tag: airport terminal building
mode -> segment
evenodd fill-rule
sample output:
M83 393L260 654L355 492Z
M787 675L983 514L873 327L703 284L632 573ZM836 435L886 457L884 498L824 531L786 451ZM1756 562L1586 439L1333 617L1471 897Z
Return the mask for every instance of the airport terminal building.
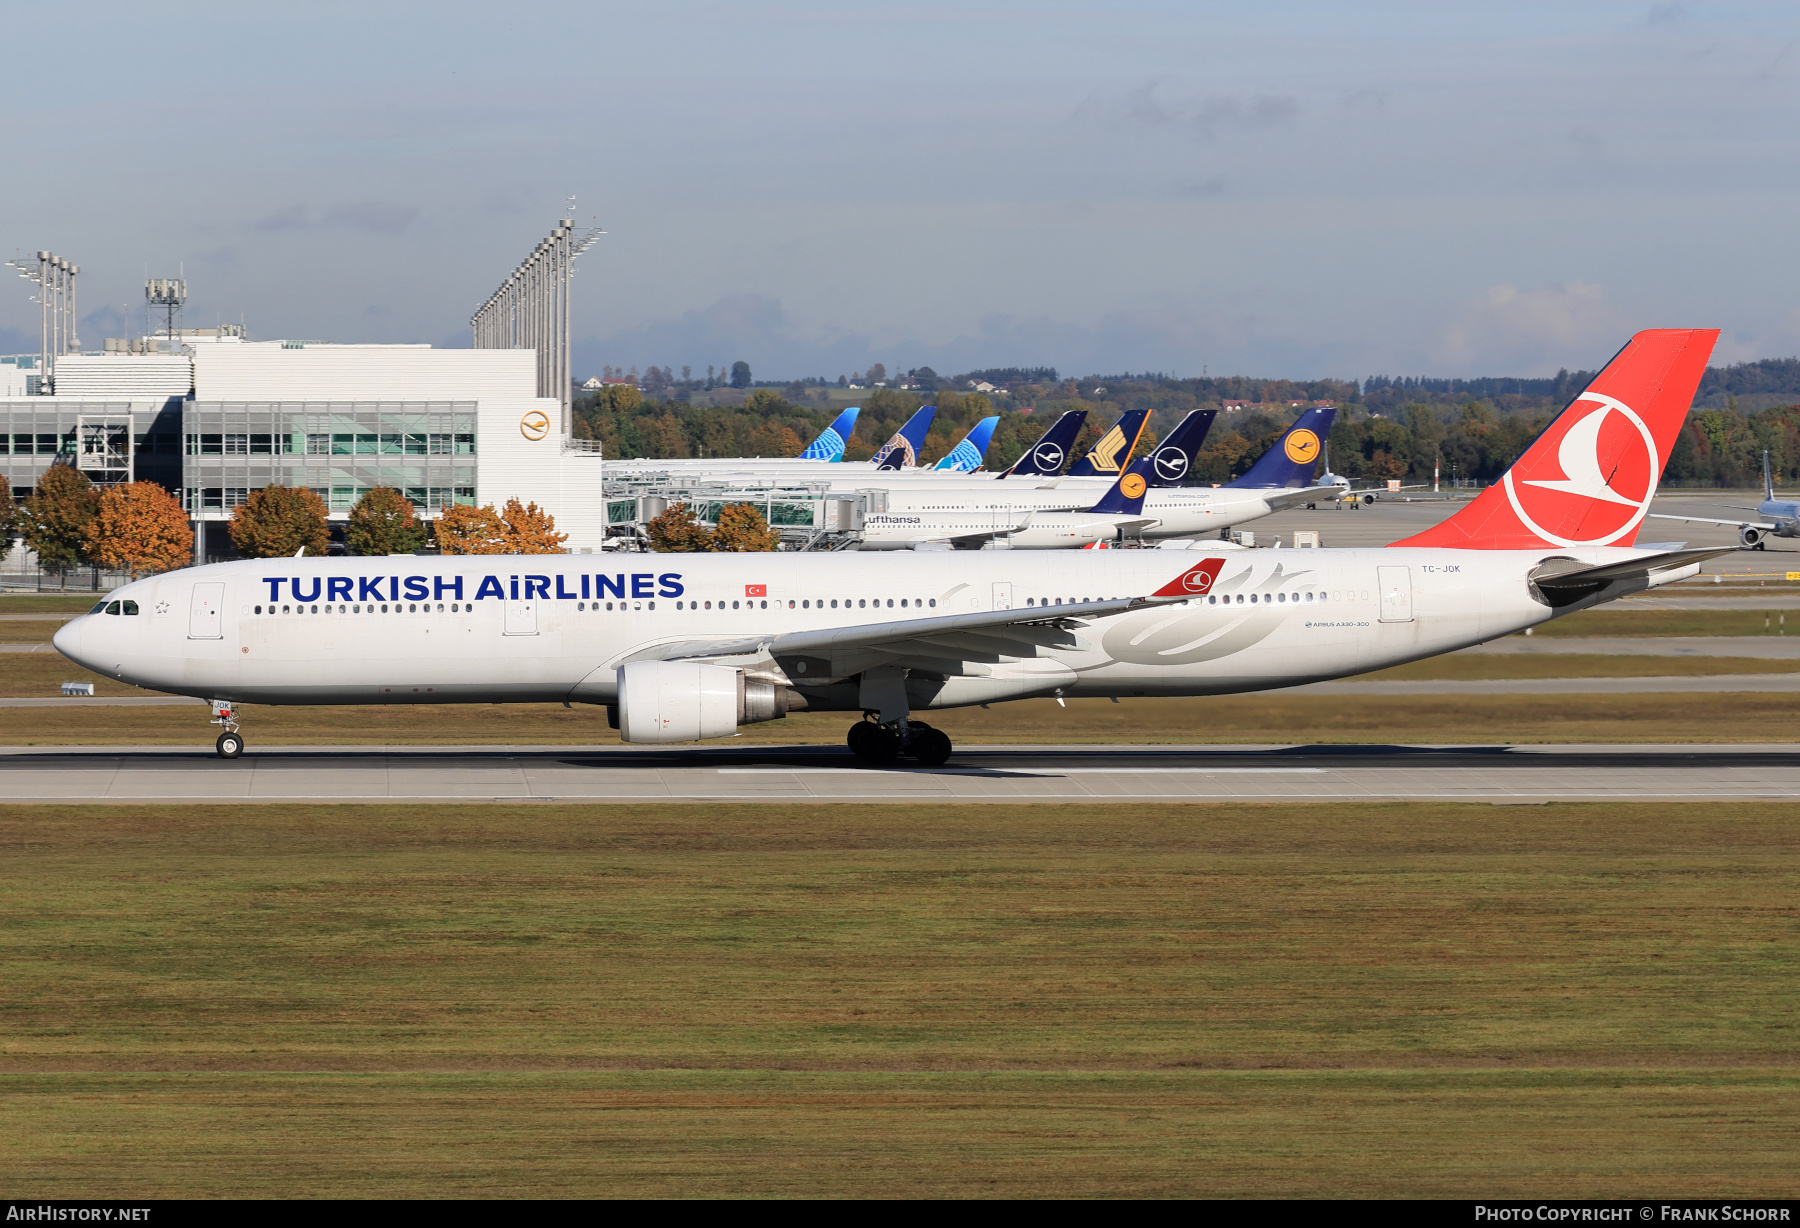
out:
M342 520L363 492L378 485L398 488L427 519L454 504L501 504L514 497L550 511L574 552L599 549L607 527L597 445L573 439L562 401L538 396L538 358L531 349L438 349L422 345L345 345L295 341L249 342L229 336L185 339L178 352L69 354L55 360L54 395L0 396L0 466L17 498L26 497L51 463L73 463L97 482L154 480L178 496L195 524L198 557L219 557L227 539L208 525L226 520L251 491L270 485L309 487L326 503L334 520Z

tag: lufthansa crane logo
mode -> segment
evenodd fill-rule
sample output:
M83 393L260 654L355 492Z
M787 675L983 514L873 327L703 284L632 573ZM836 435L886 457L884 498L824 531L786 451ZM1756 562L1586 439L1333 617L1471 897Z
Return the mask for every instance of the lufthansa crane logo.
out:
M1611 396L1587 392L1541 436L1539 442L1503 476L1502 482L1508 501L1524 526L1545 541L1564 547L1610 545L1627 537L1643 521L1655 494L1661 465L1653 432L1634 409ZM1585 404L1594 406L1583 414L1573 412Z
M1158 450L1154 455L1153 462L1158 477L1167 482L1178 481L1187 474L1189 466L1187 455L1180 448L1171 447Z
M1119 485L1121 494L1128 499L1137 499L1143 497L1147 488L1147 482L1141 474L1135 473L1128 473L1120 481Z
M1055 444L1044 444L1038 446L1034 451L1034 456L1039 466L1047 471L1060 469L1065 459L1063 450Z
M1310 463L1318 456L1320 449L1320 442L1316 433L1309 429L1302 428L1292 431L1288 436L1284 446L1285 453L1288 459L1298 464Z
M540 441L546 438L550 429L550 419L543 411L533 410L524 415L520 422L520 431L525 438L532 441Z

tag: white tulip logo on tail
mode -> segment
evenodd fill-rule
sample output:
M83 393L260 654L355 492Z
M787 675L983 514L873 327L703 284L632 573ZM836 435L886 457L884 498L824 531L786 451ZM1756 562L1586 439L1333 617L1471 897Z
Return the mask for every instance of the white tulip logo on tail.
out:
M1523 525L1545 541L1563 547L1612 545L1631 535L1642 521L1655 494L1661 467L1653 434L1635 410L1615 398L1588 391L1571 408L1545 435L1501 480L1508 499ZM1572 411L1585 403L1596 407L1579 417ZM1562 476L1549 476L1558 467ZM1555 446L1554 463L1548 449Z

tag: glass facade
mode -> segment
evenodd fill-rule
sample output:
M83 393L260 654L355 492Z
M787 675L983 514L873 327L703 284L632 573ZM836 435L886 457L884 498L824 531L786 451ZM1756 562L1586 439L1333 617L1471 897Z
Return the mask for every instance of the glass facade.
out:
M271 403L187 402L182 411L182 492L184 504L192 513L223 512L241 503L250 491L274 484L313 489L335 514L347 512L368 488L384 485L398 489L423 513L433 513L454 503L476 503L476 402L440 402L309 402Z

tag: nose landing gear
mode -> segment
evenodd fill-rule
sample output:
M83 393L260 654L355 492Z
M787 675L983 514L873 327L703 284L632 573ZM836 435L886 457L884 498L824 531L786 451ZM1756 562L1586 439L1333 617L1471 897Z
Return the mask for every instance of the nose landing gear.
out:
M845 741L854 755L865 763L873 765L888 765L903 757L912 759L924 766L938 766L947 761L954 749L950 738L942 732L920 721L910 720L886 724L866 719L850 727Z
M225 759L237 759L243 752L245 743L235 719L231 701L211 700L212 716L211 723L222 726L224 730L215 742L218 756Z

